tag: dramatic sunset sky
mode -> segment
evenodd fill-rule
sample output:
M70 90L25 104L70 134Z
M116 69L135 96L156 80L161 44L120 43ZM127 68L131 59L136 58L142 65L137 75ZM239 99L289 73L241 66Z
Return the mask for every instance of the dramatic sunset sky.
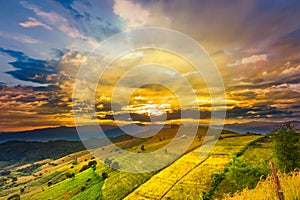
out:
M299 119L300 115L300 11L300 0L255 0L243 1L237 0L213 1L191 0L106 0L92 1L84 0L12 1L1 1L0 28L0 132L59 126L73 126L72 109L72 95L74 79L81 64L87 60L88 53L102 41L115 34L137 28L152 26L173 29L188 35L204 47L216 64L222 76L226 91L226 104L220 104L218 109L227 109L226 123L257 121L283 121ZM210 106L210 99L201 77L190 73L189 64L165 52L157 50L148 53L144 50L119 58L105 76L104 85L99 85L99 93L96 98L97 115L99 122L110 122L112 114L121 114L128 111L136 114L159 115L166 111L173 114L169 120L177 121L178 103L172 92L162 86L152 85L136 89L128 106L120 106L118 113L112 113L110 109L110 93L122 67L148 63L159 62L165 65L171 64L191 82L203 83L194 85L203 119L209 118ZM171 72L166 70L154 77L162 76ZM179 91L182 85L177 82Z

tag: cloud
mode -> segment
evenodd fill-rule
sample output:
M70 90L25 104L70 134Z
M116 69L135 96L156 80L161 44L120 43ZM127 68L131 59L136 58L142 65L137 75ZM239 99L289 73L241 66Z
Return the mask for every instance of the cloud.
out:
M300 71L300 65L296 66L298 67L289 67L285 69L280 73L284 74L288 74L299 73Z
M28 36L19 34L17 35L10 34L0 31L0 37L7 38L5 39L10 39L23 43L30 44L34 44L41 43L41 41L34 39Z
M137 3L127 0L115 0L115 3L113 7L113 10L115 14L120 16L122 18L128 22L130 28L132 28L144 26L149 19L150 15L150 12L147 10L142 8L141 4Z
M74 16L79 19L80 18L84 17L83 15L79 13L75 8L74 10L72 3L73 5L73 0L68 1L64 0L55 0L65 8L70 11L73 15Z
M28 17L28 21L19 23L19 25L25 28L36 27L40 26L46 28L44 29L52 30L52 27L49 26L45 24L40 21L39 21L35 18L32 17Z
M120 23L119 19L116 17L108 17L110 18L103 17L103 12L107 13L107 6L111 6L111 3L104 1L96 1L92 2L88 1L77 1L69 0L71 1L60 0L56 0L57 3L63 7L65 15L63 16L69 15L68 19L70 24L73 23L80 32L85 35L93 38L98 41L101 41L106 38L121 31Z
M255 55L248 57L244 58L241 60L241 64L253 64L264 61L268 61L268 56L265 54L261 54L259 55Z
M22 52L11 50L5 49L1 47L0 48L0 53L3 54L10 56L16 59L15 61L9 62L9 64L15 68L17 69L5 73L12 75L14 78L25 81L30 81L36 83L41 83L43 84L50 83L47 79L48 75L57 73L56 67L58 63L54 60L46 60L48 61L31 58L27 56Z
M40 17L44 20L46 21L54 27L55 27L70 37L76 39L88 39L83 35L82 35L76 27L70 25L67 19L57 13L53 11L49 12L45 12L41 10L37 7L26 2L22 1L21 4L24 7L35 12L36 15Z
M253 56L243 58L240 60L235 61L234 63L228 64L229 67L233 67L241 65L251 64L255 64L259 62L265 62L269 61L268 55L266 54L261 54L257 55L251 55Z
M152 4L145 5L145 3L141 1L127 0L114 0L113 10L114 14L118 15L122 20L126 22L127 26L127 29L136 28L146 26L154 26L159 24L159 26L166 26L166 27L170 26L171 22L170 18L169 18L164 14L162 10L164 6L165 5L161 2L157 1L158 2L152 2Z
M226 115L227 118L246 118L251 119L256 118L260 118L264 119L269 118L281 118L286 117L290 118L294 117L292 111L284 110L276 108L275 106L262 105L258 107L255 106L250 108L251 107L244 108L236 106L233 109L227 110Z
M241 60L238 60L233 63L227 65L230 67L233 67L241 65Z

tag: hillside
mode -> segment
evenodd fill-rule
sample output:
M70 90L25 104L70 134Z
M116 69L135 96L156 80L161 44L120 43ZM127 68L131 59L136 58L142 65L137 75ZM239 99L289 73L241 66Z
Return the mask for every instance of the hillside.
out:
M276 193L274 189L274 183L271 176L269 176L263 181L259 182L259 184L254 188L256 189L243 189L242 191L238 192L232 196L228 195L224 196L223 199L232 200L254 199L263 199L276 200L278 199L276 195ZM300 175L298 171L295 171L290 175L278 173L279 180L281 184L283 192L284 195L286 200L295 200L300 198Z
M203 193L208 192L212 183L212 177L214 173L223 171L226 165L230 163L232 156L240 151L247 146L247 144L261 137L262 136L247 136L225 137L217 143L210 154L204 157L199 157L200 147L183 156L174 163L161 171L155 175L148 181L142 185L124 199L141 199L145 198L152 199L171 199L175 197L178 199L199 199Z
M147 195L157 195L166 198L176 196L180 193L187 195L202 195L202 193L210 189L213 174L217 171L222 172L224 168L230 161L232 156L246 147L248 143L260 137L261 136L245 136L225 131L211 154L203 158L199 158L199 151L202 140L195 139L187 153L174 163L159 172L155 171L150 173L134 173L122 172L112 169L104 164L99 160L94 158L86 151L77 152L55 160L51 159L42 161L33 165L26 165L16 168L10 168L11 174L1 176L2 182L0 193L0 199L6 199L9 195L16 194L20 194L22 199L86 199L86 195L89 195L90 199L121 199L125 197L130 199ZM174 138L174 131L176 134L176 126L171 129L164 129L154 137L146 139L136 138L119 139L115 144L125 149L136 152L139 151L142 144L146 146L146 151L157 149L174 139L179 141L183 140ZM157 185L165 186L154 193L149 190ZM206 132L206 128L200 127L198 131L199 136ZM89 166L92 161L97 161L96 167L83 167ZM109 145L103 151L109 153ZM119 158L115 157L112 162L117 162ZM168 181L162 181L168 176ZM147 190L144 189L146 185Z

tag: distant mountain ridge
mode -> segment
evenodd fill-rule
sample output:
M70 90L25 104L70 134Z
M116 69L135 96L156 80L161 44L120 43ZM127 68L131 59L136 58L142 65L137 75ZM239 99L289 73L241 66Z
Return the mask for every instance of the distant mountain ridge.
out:
M124 130L133 134L137 134L142 133L144 129L148 131L154 129L161 126L154 126L147 128L141 124L129 124L131 125L126 125L121 128L115 125L101 125L102 130L103 130L105 135L101 134L99 130L98 126L94 125L89 126L67 127L64 126L55 128L49 128L32 130L28 131L14 132L6 132L0 133L0 144L5 142L12 141L28 141L32 142L33 141L44 142L61 140L68 141L75 141L88 140L92 138L102 138L107 137L111 138L126 134L124 132ZM80 130L81 133L85 133L79 136L77 130Z
M261 134L265 134L278 128L283 124L287 122L249 122L247 123L240 123L228 124L224 125L224 129L240 133L245 133L249 132ZM300 129L300 121L290 121L295 127L296 129Z
M82 126L78 127L81 131L85 133L84 136L79 137L76 127L63 127L65 126L54 128L36 129L36 130L16 132L6 132L0 133L0 144L9 141L37 141L44 142L60 140L70 141L74 141L87 140L92 138L114 137L126 134L122 129L114 125L100 125L106 136L99 134L97 126ZM280 127L284 122L249 122L247 123L242 123L226 124L222 127L224 129L239 133L245 133L250 132L262 134L265 134L271 131ZM137 124L127 125L122 128L130 132L135 129L132 126ZM300 121L290 121L294 124L295 128L300 129ZM218 128L218 125L213 127Z
M28 131L14 132L6 132L0 133L0 143L2 143L15 140L16 141L38 141L43 142L59 140L74 141L80 141L80 138L77 132L76 127L67 127L63 126L61 127L53 128L37 129ZM106 135L110 137L114 137L119 135L122 134L120 129L113 125L103 125L105 126L101 126ZM84 139L93 138L91 137L99 138L99 133L95 131L95 126L81 126L80 129L86 132L85 138L82 139Z

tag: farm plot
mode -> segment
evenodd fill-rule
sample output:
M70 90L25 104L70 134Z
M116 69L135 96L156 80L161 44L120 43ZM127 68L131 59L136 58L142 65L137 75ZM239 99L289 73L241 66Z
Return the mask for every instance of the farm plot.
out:
M126 199L160 199L164 198L168 199L171 197L177 199L189 199L192 197L199 199L203 191L207 191L210 187L213 173L223 171L225 167L231 160L231 156L239 151L249 143L260 137L258 136L240 136L242 137L226 138L218 141L215 147L210 154L205 157L199 157L200 147L183 156L171 165L158 173L125 198Z

